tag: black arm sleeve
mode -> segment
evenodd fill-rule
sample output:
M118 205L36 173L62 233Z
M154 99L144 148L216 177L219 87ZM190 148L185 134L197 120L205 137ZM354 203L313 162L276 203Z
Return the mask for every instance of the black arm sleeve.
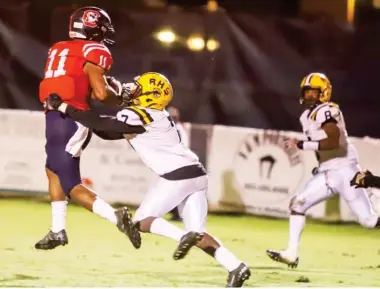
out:
M366 184L370 187L380 188L380 177L372 175L370 175L366 177Z
M106 133L133 134L140 134L146 131L143 126L132 126L122 122L118 121L117 119L105 118L100 117L98 114L92 111L83 111L77 110L68 104L66 111L66 114L74 120L79 122L83 125L89 128L94 130L99 131Z
M106 140L117 140L124 139L124 135L122 133L112 132L107 132L95 130L92 130L92 132L100 138Z

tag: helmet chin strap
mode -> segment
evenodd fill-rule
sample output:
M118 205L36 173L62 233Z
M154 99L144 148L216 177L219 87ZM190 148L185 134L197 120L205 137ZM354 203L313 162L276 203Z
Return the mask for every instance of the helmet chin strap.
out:
M69 33L69 37L71 38L80 39L86 39L86 36L80 33L74 31L70 31Z

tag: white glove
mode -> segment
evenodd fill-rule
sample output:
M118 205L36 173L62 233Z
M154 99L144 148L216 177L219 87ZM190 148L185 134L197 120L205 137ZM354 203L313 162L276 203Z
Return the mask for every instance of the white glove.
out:
M121 82L114 78L115 77L110 76L106 76L106 80L108 85L108 89L109 89L114 92L117 96L121 96L122 92L123 92L123 88Z
M137 85L133 82L131 83L123 83L122 85L122 89L131 95L134 93L137 87Z

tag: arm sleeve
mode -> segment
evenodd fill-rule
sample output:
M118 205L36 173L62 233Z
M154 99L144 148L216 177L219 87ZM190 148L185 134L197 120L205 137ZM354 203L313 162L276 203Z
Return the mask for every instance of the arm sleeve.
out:
M87 62L89 62L102 67L107 71L111 68L113 61L113 59L110 52L106 46L100 43L90 43L83 46L83 55Z
M366 177L366 182L369 187L371 187L380 188L380 177L372 175L370 175Z
M102 139L107 140L115 140L124 139L124 135L122 133L114 132L108 132L97 130L92 130L92 132Z
M82 111L74 109L72 106L68 105L66 110L66 114L70 116L74 120L79 122L85 126L89 128L97 131L101 131L106 133L111 132L109 133L132 134L139 134L145 132L145 128L142 126L133 126L121 121L117 119L109 118L103 118L99 116L99 115L92 111Z

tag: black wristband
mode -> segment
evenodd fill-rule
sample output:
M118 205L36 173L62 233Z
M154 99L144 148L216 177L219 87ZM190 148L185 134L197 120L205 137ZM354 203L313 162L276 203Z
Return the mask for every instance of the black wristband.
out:
M298 141L296 145L297 145L298 149L303 150L303 147L304 141Z

